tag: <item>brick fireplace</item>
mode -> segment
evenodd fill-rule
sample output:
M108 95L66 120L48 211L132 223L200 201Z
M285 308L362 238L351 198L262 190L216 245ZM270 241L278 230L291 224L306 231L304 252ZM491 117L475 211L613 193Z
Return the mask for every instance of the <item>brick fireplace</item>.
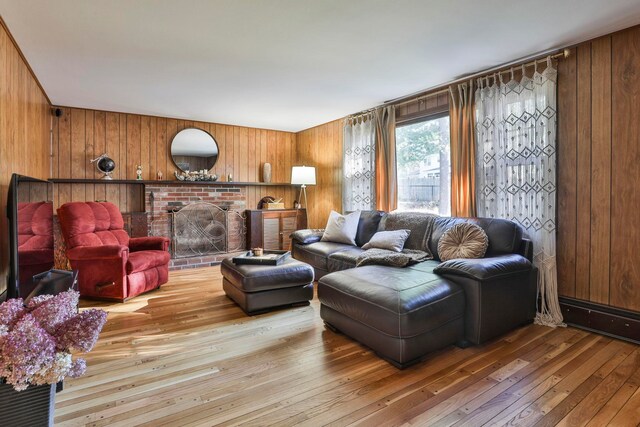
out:
M226 253L211 254L172 258L169 266L171 270L210 266L219 263L223 259L233 254L242 252L245 246L244 219L244 212L246 208L246 188L242 186L224 185L210 185L195 182L191 183L161 183L157 185L147 184L145 188L145 209L148 220L148 235L163 236L173 239L175 235L172 231L172 217L175 212L189 205L203 202L214 205L227 211L228 215L228 245Z

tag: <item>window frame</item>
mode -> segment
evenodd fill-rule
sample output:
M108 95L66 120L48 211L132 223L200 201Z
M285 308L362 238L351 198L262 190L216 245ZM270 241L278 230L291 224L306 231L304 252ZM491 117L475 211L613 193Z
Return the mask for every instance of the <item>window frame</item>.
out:
M443 105L438 107L434 107L428 110L421 111L400 117L401 118L396 117L396 121L395 126L396 128L425 121L441 118L445 116L450 116L450 110L449 105Z
M440 107L427 111L422 111L409 116L409 115L400 120L396 120L394 131L394 141L398 128L407 126L423 122L440 119L444 117L450 117L450 110L449 105ZM398 205L400 202L399 179L396 172L396 191L398 198ZM441 213L437 214L441 216L451 216L451 206L448 207L449 214L445 215ZM398 159L396 155L396 171L398 168ZM449 148L451 151L451 141L449 138ZM453 175L452 176L451 172L449 176L450 183ZM451 205L451 200L448 201ZM435 112L436 109L440 111Z
M398 128L415 124L432 120L436 120L445 117L450 116L450 112L447 107L446 111L424 115L420 117L416 117L404 119L400 121L396 121L395 129L397 130Z

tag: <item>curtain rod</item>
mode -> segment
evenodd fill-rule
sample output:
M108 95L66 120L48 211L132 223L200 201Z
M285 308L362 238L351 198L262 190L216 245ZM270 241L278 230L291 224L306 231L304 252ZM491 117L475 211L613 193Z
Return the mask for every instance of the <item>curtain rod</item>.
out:
M440 85L408 95L386 101L381 105L385 106L392 105L398 106L425 98L428 98L449 92L449 86L453 84L459 83L481 77L485 77L491 74L501 74L510 72L510 69L517 65L527 67L536 65L538 62L545 61L549 55L552 59L566 58L570 56L570 48L564 48L559 52L555 49L542 54L538 54L499 65L492 68L459 78L444 84ZM555 51L555 54L548 54ZM521 62L530 60L530 62Z
M377 107L373 107L375 108L372 108L365 110L347 116L345 119L349 120L361 117L362 116L370 114L374 112Z

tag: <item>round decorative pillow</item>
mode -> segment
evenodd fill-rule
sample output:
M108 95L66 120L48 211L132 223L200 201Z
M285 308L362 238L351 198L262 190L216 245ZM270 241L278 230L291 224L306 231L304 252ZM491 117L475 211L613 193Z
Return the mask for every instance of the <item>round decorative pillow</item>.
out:
M465 222L457 224L444 232L438 242L438 255L441 261L445 261L458 258L483 258L488 247L488 237L482 228L474 224Z

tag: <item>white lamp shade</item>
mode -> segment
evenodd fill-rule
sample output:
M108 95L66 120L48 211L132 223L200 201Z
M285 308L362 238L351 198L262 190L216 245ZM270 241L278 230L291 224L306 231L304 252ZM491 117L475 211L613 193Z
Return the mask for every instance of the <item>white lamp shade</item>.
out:
M316 185L316 176L315 167L299 166L293 166L291 176L291 184L296 185Z

